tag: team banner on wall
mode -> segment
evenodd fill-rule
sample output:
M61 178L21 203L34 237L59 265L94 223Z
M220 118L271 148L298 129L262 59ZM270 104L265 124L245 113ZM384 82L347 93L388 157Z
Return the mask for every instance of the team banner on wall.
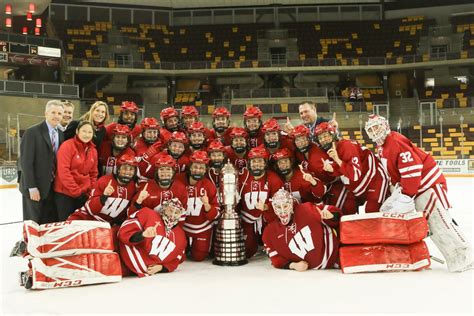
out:
M455 174L465 174L474 175L474 159L449 159L447 160L437 160L437 163L442 172L446 175Z

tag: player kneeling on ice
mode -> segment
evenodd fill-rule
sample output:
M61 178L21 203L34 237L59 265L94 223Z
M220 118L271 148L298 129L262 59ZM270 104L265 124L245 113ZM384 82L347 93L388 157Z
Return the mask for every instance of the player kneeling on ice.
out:
M185 257L184 253L187 245L185 234L181 227L177 225L179 220L185 211L181 203L177 198L163 202L160 208L156 211L146 207L141 209L133 214L124 222L119 230L118 235L120 243L120 255L123 262L132 272L140 277L149 276L157 273L172 272L184 261ZM126 270L123 275L127 275Z
M473 268L472 249L456 223L452 218L448 210L451 206L448 200L446 180L432 156L416 146L409 139L395 131L391 131L387 120L383 116L371 115L365 125L365 129L370 139L378 145L378 153L389 174L392 184L395 188L389 198L380 207L381 212L396 213L411 213L415 211L422 211L427 219L432 240L446 259L449 271L454 272L461 272Z
M323 269L334 268L338 266L338 255L339 241L336 230L339 224L339 220L341 213L339 209L333 206L309 203L295 204L293 199L290 193L282 188L275 193L272 198L272 204L274 211L279 219L268 224L263 233L263 239L264 245L274 267L282 269L290 269L298 271L305 271L309 269Z

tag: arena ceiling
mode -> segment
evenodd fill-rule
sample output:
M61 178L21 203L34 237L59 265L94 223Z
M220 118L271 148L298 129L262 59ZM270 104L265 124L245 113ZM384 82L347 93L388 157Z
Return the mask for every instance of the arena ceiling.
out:
M136 0L132 2L129 0L108 0L96 1L80 0L75 2L85 3L86 2L93 3L123 5L130 5L130 4L142 6L164 7L180 9L210 7L214 8L219 7L259 6L276 5L312 5L335 4L346 4L355 3L359 4L364 3L380 3L380 0L315 0L255 0L248 1L242 0L222 0L218 1L214 0Z

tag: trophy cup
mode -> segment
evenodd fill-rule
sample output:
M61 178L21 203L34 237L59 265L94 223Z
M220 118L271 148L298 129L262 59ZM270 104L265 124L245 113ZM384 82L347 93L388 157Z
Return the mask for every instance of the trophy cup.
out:
M239 266L247 263L245 252L245 245L243 235L243 231L239 217L235 211L235 207L237 203L238 193L238 182L237 171L231 163L227 162L221 170L221 180L220 185L222 196L222 204L224 211L218 223L216 231L216 237L214 247L215 258L212 264L224 266Z

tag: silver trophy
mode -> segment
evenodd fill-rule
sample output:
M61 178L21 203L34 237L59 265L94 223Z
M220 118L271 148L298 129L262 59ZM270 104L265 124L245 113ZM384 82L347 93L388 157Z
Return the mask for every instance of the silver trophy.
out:
M240 219L235 210L235 207L238 202L238 179L237 172L232 163L227 162L221 170L221 177L220 188L222 195L222 204L224 211L217 225L216 233L216 237L214 245L214 252L215 258L212 264L224 266L239 266L247 263L245 252L245 245L243 235L243 231Z

